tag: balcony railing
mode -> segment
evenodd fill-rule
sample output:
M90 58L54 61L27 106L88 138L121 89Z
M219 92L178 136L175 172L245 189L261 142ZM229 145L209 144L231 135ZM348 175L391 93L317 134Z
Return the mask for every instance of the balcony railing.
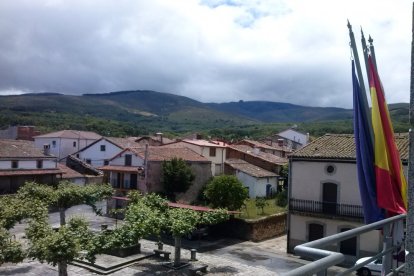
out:
M393 243L392 238L390 238L394 223L401 221L405 222L406 216L405 214L399 215L366 225L340 233L300 245L299 245L294 248L295 254L314 261L282 275L287 276L295 276L314 275L323 276L327 275L327 270L331 267L342 263L345 259L345 255L339 252L330 251L323 249L330 245L335 244L348 239L360 236L365 233L375 230L381 229L385 234L383 251L362 262L334 275L341 276L350 275L367 264L375 260L382 258L383 269L385 275L400 275L399 273L405 268L405 263L395 268L392 267L392 252L401 246L401 244L392 245ZM408 273L404 275L413 275Z
M295 211L309 213L314 213L332 215L344 217L359 218L363 218L364 216L362 206L356 205L344 204L340 204L332 202L324 202L311 200L297 199L291 198L289 201L289 211Z

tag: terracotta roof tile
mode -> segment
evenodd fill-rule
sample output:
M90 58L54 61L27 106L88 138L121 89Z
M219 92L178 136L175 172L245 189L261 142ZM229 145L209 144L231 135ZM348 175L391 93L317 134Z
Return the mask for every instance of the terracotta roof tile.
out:
M35 136L35 138L61 138L80 139L85 139L96 140L101 138L102 136L96 133L88 131L68 130L63 130L61 131L60 131L49 133L42 135Z
M296 151L292 154L292 158L301 158L324 159L337 159L354 160L356 159L355 146L354 135L350 134L326 134L323 136L318 138L309 144L302 148ZM395 137L398 149L399 149L401 160L408 160L408 134L396 134Z
M236 144L238 144L242 143L244 141L256 147L265 149L274 150L289 152L293 151L289 148L285 147L281 147L277 145L273 146L267 145L267 144L252 140L245 139L240 142Z
M159 161L170 160L175 157L177 158L181 158L186 161L201 162L210 162L209 160L193 151L187 148L171 148L163 146L164 147L159 147L155 146L153 147L149 146L148 149L148 160L153 161ZM139 148L131 148L130 150L132 151L142 158L146 157L145 156L145 147Z
M276 156L276 155L259 151L255 151L252 147L245 145L230 145L229 148L242 152L269 162L282 165L287 163L288 159Z
M249 175L260 178L263 177L274 177L278 176L278 175L272 172L266 170L240 159L226 159L225 163L235 169L243 172Z
M54 157L45 155L42 150L35 148L33 141L21 140L16 140L0 139L0 158L4 159L17 158L56 158Z
M78 178L83 177L83 175L76 171L70 168L63 164L59 163L57 165L60 170L61 170L62 174L62 178L65 179Z
M106 139L116 145L122 148L123 149L134 147L138 147L141 145L128 138L112 137L104 137L104 139Z
M16 169L18 170L0 170L0 176L9 176L28 175L37 175L54 174L58 174L62 173L62 171L58 169L40 169L28 170L20 169L22 170Z
M223 148L227 146L227 144L223 142L219 141L212 141L197 139L199 140L194 140L184 139L183 142L200 146L217 147Z

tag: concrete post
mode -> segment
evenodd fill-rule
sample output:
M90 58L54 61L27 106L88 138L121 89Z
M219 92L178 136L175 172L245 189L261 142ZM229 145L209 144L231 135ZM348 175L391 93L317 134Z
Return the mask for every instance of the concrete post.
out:
M191 259L189 260L193 261L197 261L196 256L197 251L198 250L194 249L189 250L191 251Z

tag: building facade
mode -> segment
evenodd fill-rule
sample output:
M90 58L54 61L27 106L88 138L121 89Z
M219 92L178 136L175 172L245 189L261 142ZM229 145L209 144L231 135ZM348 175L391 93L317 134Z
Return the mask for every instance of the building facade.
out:
M357 177L354 135L338 135L328 134L319 138L291 155L289 163L289 203L288 226L288 252L293 252L294 247L300 244L361 226L364 224L364 219ZM347 257L346 261L352 263L357 259L366 256L371 256L375 253L381 251L382 245L382 238L380 230L364 234L360 237L344 241L329 249L344 253ZM395 136L402 159L407 161L408 151L408 141L407 136Z

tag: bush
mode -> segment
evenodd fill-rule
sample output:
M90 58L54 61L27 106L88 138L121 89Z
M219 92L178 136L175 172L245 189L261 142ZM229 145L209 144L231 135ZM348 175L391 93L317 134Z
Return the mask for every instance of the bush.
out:
M205 192L205 195L213 208L226 208L230 210L239 210L242 206L244 202L248 197L248 190L243 185L235 176L226 175L222 175L213 178L207 185Z

